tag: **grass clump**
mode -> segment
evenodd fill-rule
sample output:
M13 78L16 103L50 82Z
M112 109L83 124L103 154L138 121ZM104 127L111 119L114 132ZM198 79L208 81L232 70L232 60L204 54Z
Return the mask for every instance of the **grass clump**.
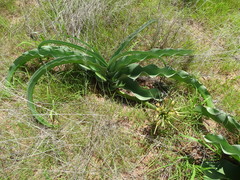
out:
M5 0L3 1L0 2L0 7L3 11L3 9L7 10L11 10L10 11L14 9L15 7L15 2L17 1L13 0Z

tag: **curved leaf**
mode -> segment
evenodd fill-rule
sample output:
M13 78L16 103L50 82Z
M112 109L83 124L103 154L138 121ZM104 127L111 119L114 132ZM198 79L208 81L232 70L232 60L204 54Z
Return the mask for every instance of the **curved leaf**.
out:
M111 64L113 60L113 58L121 52L131 41L132 40L136 37L138 33L139 33L148 26L154 22L156 22L156 20L151 20L149 21L143 25L138 29L127 37L120 45L119 47L112 56L109 62L109 64Z
M237 130L239 131L240 129L240 125L234 118L227 114L223 111L218 110L214 108L201 106L197 106L195 110L203 115L208 117L221 124L230 131L233 132Z
M107 64L107 62L102 58L100 54L89 50L83 47L70 43L62 41L56 40L48 40L41 42L38 47L39 49L43 46L47 44L55 44L67 46L78 50L86 54L87 55L94 57L98 60L100 64L106 66Z
M126 76L120 79L120 82L123 84L122 87L123 88L127 90L130 90L136 97L138 99L142 101L145 101L151 99L161 100L162 96L163 98L163 93L157 89L154 88L150 89L146 89L141 87L137 82L130 78Z
M97 73L101 74L104 69L98 69L99 67L98 68L99 65L94 62L93 58L92 58L88 56L82 56L78 55L80 56L74 56L62 57L49 62L42 66L34 73L29 82L27 91L27 95L28 105L33 115L39 123L40 123L48 127L52 127L54 126L47 121L37 112L35 104L33 100L33 96L34 88L40 77L46 73L48 71L56 66L64 64L75 63L83 65L89 68L94 71L97 70Z
M68 56L80 54L77 52L71 51L69 48L65 47L57 47L47 46L43 46L39 49L34 49L24 53L14 61L12 65L10 66L6 80L10 85L10 82L13 76L17 69L25 64L29 61L35 58L49 57L53 57L55 58Z
M231 156L236 159L240 164L240 145L230 145L227 141L223 136L219 135L218 135L209 134L204 137L204 138L206 142L213 144L217 146L221 149L223 153Z
M162 76L169 78L171 78L181 82L184 82L191 85L195 87L202 96L206 102L208 106L213 107L214 107L211 96L210 95L205 86L200 83L193 77L186 72L184 71L176 71L170 67L168 67L160 68L153 64L143 67L137 64L131 64L119 72L119 76L123 76L127 75L129 78L134 79L135 79L142 75L147 75L151 77Z
M96 53L99 54L99 52L93 47L89 44L76 37L69 35L65 35L66 37L71 38L78 41L83 44Z
M168 56L182 56L191 55L193 51L192 50L176 49L153 49L149 51L129 51L118 55L114 57L111 64L109 64L109 70L112 71L116 72L123 67L125 67L130 64L140 62L144 60L156 58L156 59L160 59L165 64L166 64L165 61L162 60L161 57Z
M137 64L131 64L118 73L118 76L123 77L127 76L132 79L134 80L138 78L139 76L143 75L147 75L151 77L162 76L169 78L171 78L181 82L184 82L191 85L196 88L201 95L204 99L209 107L197 106L196 111L201 113L201 114L211 118L217 122L224 125L227 129L233 132L240 129L240 124L230 116L225 113L225 112L214 109L214 105L210 94L207 90L205 86L199 82L193 77L186 72L184 71L176 71L169 67L160 68L153 64L143 67ZM135 86L135 85L132 81L131 83L128 79L129 82L124 81L125 85L124 87L128 89L129 90L131 90L130 86ZM143 96L147 93L143 93L139 90L132 88L134 90L134 94L140 93L138 94L142 96ZM161 96L156 96L157 92L152 91L156 93L149 93L152 95L152 99L156 99L156 97L160 97ZM148 99L151 99L149 95L144 98ZM141 97L141 99L145 99L143 98Z
M152 104L147 101L144 101L144 102L140 100L135 96L132 96L122 91L118 90L115 92L122 97L123 97L129 100L133 100L133 101L142 103L143 105L149 108L153 109L157 109L157 107L156 106Z
M240 175L240 168L238 165L231 163L231 162L224 159L219 160L221 161L214 162L210 162L204 161L202 167L203 165L204 170L203 171L206 177L203 179L208 180L221 180L219 179L230 180L239 179Z

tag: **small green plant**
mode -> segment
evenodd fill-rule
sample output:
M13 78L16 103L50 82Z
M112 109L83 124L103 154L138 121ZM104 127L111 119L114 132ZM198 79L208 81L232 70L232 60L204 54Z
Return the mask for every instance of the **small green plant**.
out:
M158 107L148 102L148 100L153 99L159 101L163 100L163 94L160 90L155 88L147 89L140 86L136 79L140 76L148 76L152 77L161 76L189 84L196 88L203 98L206 106L200 105L195 110L209 117L216 121L221 123L231 131L239 130L240 126L234 119L225 113L221 112L214 108L214 105L211 97L205 86L198 82L195 78L184 71L177 71L167 65L167 63L161 58L165 56L183 56L192 54L192 50L174 49L154 49L147 51L132 51L122 52L127 46L137 35L140 32L156 20L151 20L142 26L126 38L120 45L118 49L114 52L109 61L106 61L95 48L84 42L79 40L84 46L81 46L66 42L54 40L49 40L41 42L37 48L24 53L24 54L16 59L10 69L7 77L7 81L9 85L14 74L17 69L25 64L29 61L36 58L54 58L54 60L47 62L38 69L32 76L28 84L27 95L28 105L33 115L38 122L49 127L53 127L54 125L45 120L37 111L33 98L34 88L41 76L53 68L60 65L72 63L77 64L84 69L94 72L97 80L101 84L102 90L108 90L113 94L117 94L125 97L126 98L138 101L149 107L158 111ZM153 64L145 66L141 66L139 62L153 58L161 60L164 65L165 66L161 68ZM124 89L131 92L131 95L122 90ZM56 44L61 46L51 46L47 44Z

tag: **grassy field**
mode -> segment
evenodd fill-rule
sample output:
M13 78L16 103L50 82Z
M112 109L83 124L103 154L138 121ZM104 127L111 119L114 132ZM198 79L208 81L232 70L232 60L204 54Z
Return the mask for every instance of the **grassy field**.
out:
M211 94L217 107L232 115L236 120L240 121L240 18L239 10L240 0L214 0L210 1L198 0L124 0L71 0L65 1L51 0L0 0L0 57L1 61L0 72L0 179L204 179L202 164L204 160L220 158L216 151L211 151L200 143L193 141L188 137L192 137L202 140L204 135L210 132L224 135L231 144L240 144L239 135L232 134L210 119L201 116L193 110L200 101L200 96L192 87L162 78L161 82L166 87L168 95L160 105L161 115L139 103L132 102L122 98L117 98L99 91L94 79L87 73L74 66L61 66L48 73L39 82L35 90L34 98L39 110L45 118L60 125L58 128L47 128L38 124L32 116L27 106L26 93L27 83L30 77L43 62L39 60L29 63L15 74L12 88L5 86L5 80L9 67L15 59L24 52L34 48L43 40L52 39L68 41L74 43L79 43L66 35L75 36L87 42L100 51L104 58L108 59L122 40L144 23L151 19L158 19L158 23L154 24L139 34L128 50L149 50L153 48L181 48L194 50L193 56L167 58L167 63L176 69L184 70L192 74L206 86ZM154 63L162 67L162 63L154 59L142 63L145 64Z

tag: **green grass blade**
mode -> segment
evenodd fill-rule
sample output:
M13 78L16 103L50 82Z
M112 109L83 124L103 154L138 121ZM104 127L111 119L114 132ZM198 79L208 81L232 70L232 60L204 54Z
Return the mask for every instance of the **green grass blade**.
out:
M67 56L76 55L79 53L70 50L69 48L65 47L57 47L47 46L43 46L39 49L34 49L24 53L14 61L12 65L10 66L6 80L9 85L11 81L14 74L18 68L22 66L28 62L33 59L38 58L54 57L54 58Z
M143 25L141 27L131 34L121 43L119 47L112 56L109 62L111 65L112 61L112 58L119 54L132 40L136 37L138 33L139 33L148 26L153 23L157 21L155 20L151 20L149 21Z
M219 135L217 135L209 134L204 137L204 138L206 142L213 144L217 146L221 149L223 153L229 155L233 157L238 161L240 162L240 145L230 145L227 141L223 136Z
M61 45L73 48L82 52L86 54L87 55L95 57L99 62L102 65L106 66L107 64L107 63L104 59L100 54L89 50L83 47L70 43L62 41L54 40L48 40L41 42L38 47L39 48L40 48L45 45L50 44L54 44Z
M203 115L208 117L221 124L230 131L233 132L237 131L238 133L240 129L240 124L231 116L222 111L218 110L214 108L201 106L197 106L195 110Z
M94 64L93 58L91 58L87 56L82 56L78 55L80 56L74 56L62 57L49 62L42 66L34 73L29 82L27 90L27 95L28 105L30 109L31 112L38 122L48 127L53 127L53 125L44 119L37 111L35 104L33 100L33 95L35 86L41 76L45 74L48 71L56 66L64 64L74 63L81 64L90 68L91 69L97 69L98 63L95 68L93 68ZM89 66L89 62L93 62L91 64L91 66Z

